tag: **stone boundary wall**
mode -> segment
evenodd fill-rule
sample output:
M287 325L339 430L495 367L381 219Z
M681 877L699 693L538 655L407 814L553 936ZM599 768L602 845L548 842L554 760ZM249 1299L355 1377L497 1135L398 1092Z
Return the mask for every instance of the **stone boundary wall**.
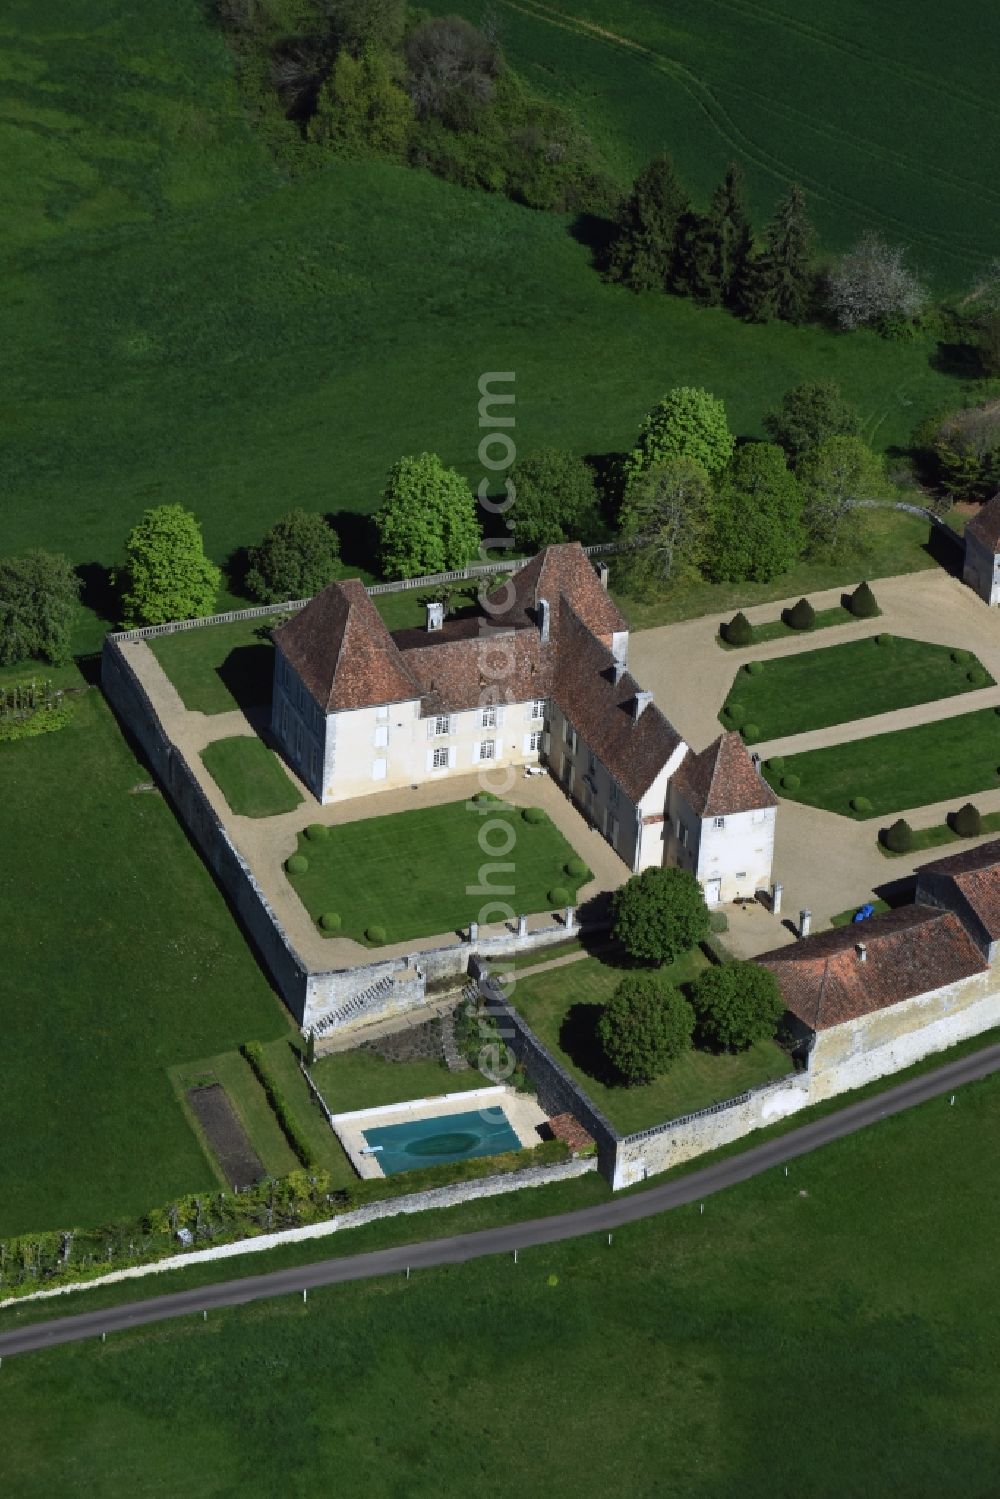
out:
M599 1167L609 1183L614 1181L620 1137L615 1128L598 1109L562 1065L553 1057L510 1003L498 982L487 974L478 978L480 992L488 1011L497 1019L501 1037L523 1066L537 1093L539 1105L550 1118L569 1111L593 1137L597 1146Z
M266 1251L289 1244L327 1237L341 1230L362 1226L375 1220L456 1206L467 1201L498 1196L525 1188L543 1187L586 1175L597 1169L597 1161L592 1158L575 1159L549 1166L529 1167L519 1171L457 1183L403 1196L386 1198L319 1223L257 1236L202 1250L193 1250L139 1266L132 1266L85 1280L0 1300L0 1309L30 1301L50 1298L198 1264Z
M299 611L311 600L307 597L208 616L113 632L109 638L121 641L143 640L181 631ZM487 577L500 573L518 571L530 558L504 559L491 563L468 564L465 568L438 574L365 585L368 596L377 596ZM627 544L621 541L582 547L586 556L609 555L627 549Z

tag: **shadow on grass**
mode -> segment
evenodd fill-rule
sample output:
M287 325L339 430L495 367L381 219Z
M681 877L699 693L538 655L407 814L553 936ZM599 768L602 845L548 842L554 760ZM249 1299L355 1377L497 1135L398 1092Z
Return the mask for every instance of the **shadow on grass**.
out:
M368 579L378 576L376 560L378 555L378 531L372 516L351 511L341 510L327 515L326 519L336 532L339 540L341 562L345 570L344 576L359 574Z
M607 1087L623 1087L623 1079L606 1059L597 1030L604 1007L599 1003L578 1002L571 1006L563 1018L559 1032L559 1044L564 1053L580 1071L593 1080Z
M258 644L235 647L217 668L218 675L243 712L266 705L271 701L274 664L274 649L272 645L263 641Z
M914 900L916 887L916 878L913 874L905 877L888 880L879 885L873 887L873 893L887 904L890 908L894 909L912 904ZM934 852L930 851L928 856L932 858Z
M91 611L111 628L116 625L120 612L120 593L112 581L111 570L103 564L95 561L77 566L74 570L81 584L80 600L84 608Z

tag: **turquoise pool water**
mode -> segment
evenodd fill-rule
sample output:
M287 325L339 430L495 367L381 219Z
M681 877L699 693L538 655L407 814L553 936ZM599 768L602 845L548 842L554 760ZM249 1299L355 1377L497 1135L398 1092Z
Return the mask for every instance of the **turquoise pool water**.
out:
M502 1153L520 1149L520 1142L502 1109L479 1110L369 1129L363 1133L368 1146L380 1146L377 1157L383 1172L387 1175L431 1165Z

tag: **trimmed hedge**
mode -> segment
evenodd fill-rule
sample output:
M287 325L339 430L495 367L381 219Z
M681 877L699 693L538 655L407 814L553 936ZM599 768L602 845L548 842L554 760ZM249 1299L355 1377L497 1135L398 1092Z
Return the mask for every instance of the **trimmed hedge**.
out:
M342 923L342 919L339 913L333 912L329 912L321 915L319 923L322 928L327 931L337 931L341 929Z
M876 644L881 647L890 646L894 644L894 638L890 633L884 632L875 637Z
M321 841L329 837L330 830L328 826L324 824L312 823L304 829L306 838L312 841Z
M743 725L741 731L745 741L749 742L759 740L761 733L759 725L751 722Z
M912 828L906 820L901 818L892 824L882 835L882 841L884 845L890 852L903 853L910 851L913 847L914 837Z
M951 820L952 830L962 837L971 837L978 836L982 831L982 818L979 810L972 802L965 804L956 812Z
M971 684L975 686L983 686L986 682L987 678L986 673L982 668L977 666L969 670L966 674L966 680Z
M522 814L523 820L531 825L539 825L548 820L547 815L543 809L533 806L528 806L523 809Z
M720 626L720 633L724 641L731 646L742 647L750 645L753 640L753 629L744 613L740 610L729 622Z
M747 662L743 668L744 672L749 675L758 675L762 673L764 669L764 663L758 660Z
M726 703L723 709L723 714L733 726L739 728L745 720L746 714L746 710L743 704L737 701L730 703Z
M808 600L804 597L788 610L786 621L789 626L796 630L809 630L813 628L815 623L815 610Z
M797 789L801 783L800 777L794 773L790 773L781 777L781 787L790 791Z
M872 803L865 795L860 795L851 799L850 806L856 813L866 814L872 812Z
M964 649L957 649L951 652L951 660L957 664L966 665L972 660L972 653Z
M549 890L548 895L549 904L553 907L565 907L571 905L574 899L569 890L564 887L556 886Z
M768 770L777 773L781 772L784 767L784 757L780 755L769 758L767 765Z
M583 859L578 856L574 856L568 860L564 866L565 872L573 878L577 880L582 880L590 874L589 868Z
M867 582L863 581L850 596L848 606L851 613L859 619L874 618L881 612L874 594Z
M290 1147L305 1169L310 1170L318 1168L319 1163L310 1145L300 1132L297 1121L291 1111L281 1087L268 1068L261 1043L250 1041L241 1045L240 1051L256 1076L264 1092Z
M368 941L375 945L383 945L386 941L386 930L381 924L375 923L366 928L365 935Z
M309 860L303 855L297 853L290 856L285 863L285 868L288 873L292 875L300 875L306 873L309 868Z

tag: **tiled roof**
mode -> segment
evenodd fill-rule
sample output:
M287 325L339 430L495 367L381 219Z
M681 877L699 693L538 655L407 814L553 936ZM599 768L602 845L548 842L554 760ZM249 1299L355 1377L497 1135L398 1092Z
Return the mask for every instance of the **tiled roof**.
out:
M693 812L700 818L730 815L778 806L778 799L759 773L740 735L734 731L723 734L707 748L698 754L688 753L673 778L673 785L681 794Z
M918 896L922 877L926 874L950 879L965 898L971 908L979 918L991 940L1000 939L1000 840L994 840L953 856L932 861L919 867L917 871Z
M490 603L500 606L500 612L490 614L493 624L520 628L538 622L537 608L540 598L549 602L552 632L558 628L561 599L565 598L587 628L609 645L613 634L628 630L627 624L600 580L579 543L548 546L489 596Z
M402 649L402 658L408 670L418 681L425 699L423 713L468 711L489 700L517 702L550 696L554 651L541 645L537 631L523 630L486 635L480 631L481 620L470 620L457 623L476 627L472 632L464 630L447 637L446 632L406 631L393 636Z
M324 713L411 700L421 695L420 685L407 668L382 619L359 579L331 583L289 621L272 632L277 644Z
M1000 493L980 508L972 520L966 525L966 534L972 535L994 553L1000 552Z
M548 1125L554 1139L564 1141L574 1155L586 1149L594 1146L594 1139L571 1113L566 1112L552 1117L548 1120Z
M988 970L988 966L956 914L916 903L860 922L811 936L789 946L763 955L756 960L775 973L787 1009L816 1032L834 1027ZM865 961L859 955L858 944L864 944Z
M561 711L634 803L645 793L681 742L681 737L653 702L636 719L634 709L639 685L627 671L617 677L612 652L593 635L564 601L560 619L559 654L552 694Z

